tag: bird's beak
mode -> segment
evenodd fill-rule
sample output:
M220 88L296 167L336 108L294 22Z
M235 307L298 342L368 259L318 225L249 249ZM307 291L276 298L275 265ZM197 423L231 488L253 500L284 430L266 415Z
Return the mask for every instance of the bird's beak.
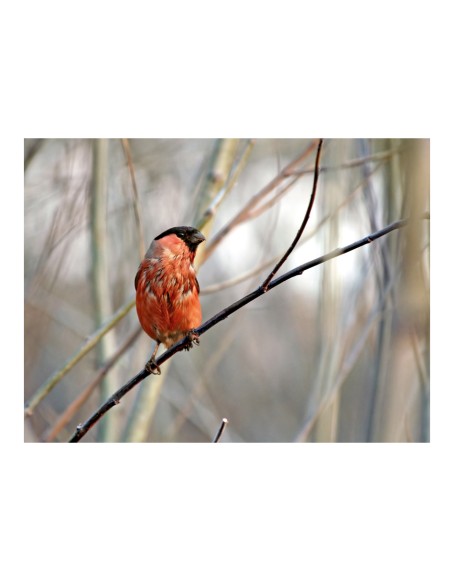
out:
M206 240L204 236L200 231L195 231L197 232L192 233L190 239L191 244L198 245L204 241Z

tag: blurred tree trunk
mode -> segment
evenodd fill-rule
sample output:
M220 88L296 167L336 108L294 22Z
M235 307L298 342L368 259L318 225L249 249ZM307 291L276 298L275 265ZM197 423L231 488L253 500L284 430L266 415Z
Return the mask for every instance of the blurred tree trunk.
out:
M108 158L109 140L103 139L95 139L93 143L92 176L90 194L92 276L92 287L95 328L99 328L112 313L112 296L110 288L108 263L107 204ZM100 440L111 442L115 440L118 411L114 410L100 421L98 430ZM102 366L115 349L115 331L113 330L101 339L96 348L96 357L97 367ZM103 379L101 385L100 399L103 403L117 388L115 369L111 371L108 376Z

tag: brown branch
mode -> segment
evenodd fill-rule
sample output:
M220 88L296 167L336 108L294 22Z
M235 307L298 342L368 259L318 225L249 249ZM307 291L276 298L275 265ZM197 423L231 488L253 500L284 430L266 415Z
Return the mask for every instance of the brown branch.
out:
M268 286L268 292L292 278L337 257L369 244L393 231L407 226L409 219L402 219L391 224L384 228L342 248L337 249L293 269L270 282ZM121 398L152 373L144 369L116 392L84 423L78 426L69 442L78 442L98 421L105 413L120 402ZM261 285L255 290L218 313L194 330L199 337L219 323L246 305L264 295L266 291ZM160 356L156 361L156 367L160 366L178 352L188 348L191 343L190 337L186 337L175 344ZM429 218L428 212L421 218Z
M256 206L260 202L271 192L283 182L291 178L292 174L300 165L312 151L315 147L315 141L306 148L304 152L287 165L277 176L250 199L247 203L216 235L211 238L209 245L204 248L204 260L205 262L225 236L226 236L236 227L251 218L251 213ZM297 182L293 178L292 183Z
M287 259L297 244L308 222L313 205L314 204L317 187L319 172L321 148L323 143L323 139L320 139L318 144L315 165L312 191L307 210L304 219L293 241L288 249L269 274L262 284L262 288L266 292L271 281Z
M140 200L135 176L135 172L129 140L122 137L121 142L126 159L131 180L133 196L132 196L134 212L139 239L139 256L141 260L145 253L145 242L144 238Z
M215 437L213 441L213 443L218 443L223 433L225 428L228 423L228 419L227 418L223 418L221 424Z
M265 202L255 208L250 210L247 215L247 219L250 220L255 219L273 206L287 194L289 190L293 187L295 183L299 180L300 176L293 176L288 182L285 186L283 186L277 191L275 195Z

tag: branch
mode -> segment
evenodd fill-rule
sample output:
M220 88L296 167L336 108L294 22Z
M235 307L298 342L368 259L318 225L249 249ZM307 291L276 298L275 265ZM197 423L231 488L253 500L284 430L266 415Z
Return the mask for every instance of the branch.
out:
M382 229L344 247L339 248L293 269L270 282L268 288L268 292L292 278L301 274L310 269L320 265L339 256L371 243L395 230L405 227L409 223L408 219L403 219L393 223ZM134 377L114 394L84 423L78 426L74 434L69 442L78 442L107 411L120 402L121 398L139 383L151 374L144 369ZM200 336L219 323L246 305L264 295L267 291L261 286L254 291L219 312L193 331ZM156 360L156 365L160 366L178 352L189 347L191 340L187 337L174 344ZM421 217L428 218L428 212Z
M262 287L264 291L268 290L270 282L287 259L297 244L308 222L315 199L319 173L320 157L323 139L320 139L318 144L315 165L312 191L307 210L304 219L292 243L285 253L272 270L262 284Z
M143 229L141 206L136 180L129 139L123 138L122 137L121 142L125 156L131 180L132 190L133 194L132 198L134 214L139 238L139 256L141 261L145 253L145 243Z
M236 227L251 218L251 213L264 198L284 181L288 181L292 176L292 172L295 171L315 147L315 141L306 148L303 153L291 162L269 183L251 198L241 210L225 225L221 229L210 241L208 245L204 248L203 260L206 261L223 239ZM294 179L290 180L293 184L297 181Z
M404 148L400 147L396 147L384 151L349 160L332 166L320 166L320 173L335 171L345 169L349 169L364 165L370 162L382 162L389 159L392 156L403 152ZM303 175L312 173L315 168L306 168L290 172L289 175Z
M223 418L221 424L215 437L213 441L213 443L217 443L219 442L222 435L227 424L228 424L228 420L227 418Z

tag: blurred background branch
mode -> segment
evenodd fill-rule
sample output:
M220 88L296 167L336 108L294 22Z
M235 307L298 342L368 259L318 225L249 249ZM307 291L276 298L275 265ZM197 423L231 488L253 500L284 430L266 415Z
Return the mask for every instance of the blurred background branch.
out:
M109 140L105 139L93 140L92 173L90 192L91 257L91 276L93 304L93 317L96 329L100 326L112 313L112 303L109 261L110 252L107 228L108 188ZM101 366L113 353L115 349L115 328L108 334L104 335L96 345L96 367ZM118 419L114 412L99 423L99 437L101 441L112 441L116 439ZM115 390L118 382L115 370L101 379L100 401L103 402Z

